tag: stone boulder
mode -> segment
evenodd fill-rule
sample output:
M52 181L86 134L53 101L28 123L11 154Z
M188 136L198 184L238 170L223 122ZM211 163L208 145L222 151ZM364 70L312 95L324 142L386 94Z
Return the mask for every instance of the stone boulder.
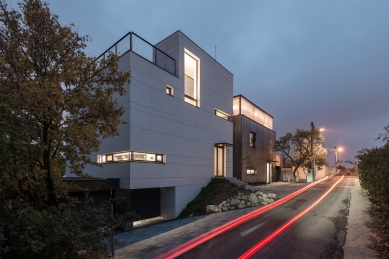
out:
M238 199L231 199L231 203L230 201L231 206L235 206L239 204L240 202L240 200Z
M237 207L241 209L246 207L246 205L241 203L242 204L237 205L239 206Z
M256 195L253 193L252 192L249 196L248 200L252 203L257 203L258 202L258 198L257 195Z
M209 213L219 212L219 210L218 206L214 205L209 205L207 206L206 207L206 211L207 215Z
M272 200L276 199L276 194L274 193L268 193L267 196L269 199L274 199Z

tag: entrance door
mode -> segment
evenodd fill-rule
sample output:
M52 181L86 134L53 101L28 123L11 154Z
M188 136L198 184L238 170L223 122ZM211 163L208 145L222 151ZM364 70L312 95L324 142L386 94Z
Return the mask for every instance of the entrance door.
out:
M217 146L215 147L215 151L214 176L217 177L222 177L224 176L225 164L226 159L225 158L225 149L226 148Z

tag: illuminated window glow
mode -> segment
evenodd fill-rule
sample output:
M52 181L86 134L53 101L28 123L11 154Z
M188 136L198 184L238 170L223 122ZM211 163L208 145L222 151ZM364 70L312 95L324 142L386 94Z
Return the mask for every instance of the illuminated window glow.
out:
M166 93L171 96L174 96L174 88L168 85L166 85Z
M250 132L250 147L255 148L256 144L256 133Z
M273 117L268 114L258 107L242 96L235 96L233 99L233 115L237 115L241 114L262 125L272 130L273 128Z
M125 162L133 161L144 162L165 163L166 159L164 154L160 154L150 153L131 151L124 151L126 152L122 152L107 154L102 154L97 156L97 163L106 163Z
M215 115L222 118L226 120L228 120L229 116L230 115L220 110L215 108Z
M185 76L184 80L185 92L185 101L195 106L199 106L199 81L200 75L199 77L200 60L194 55L187 50L185 48L184 59L184 66Z
M255 175L255 170L253 169L247 169L247 174L250 175Z
M121 153L113 154L113 161L126 161L130 160L130 152L125 152L127 153Z

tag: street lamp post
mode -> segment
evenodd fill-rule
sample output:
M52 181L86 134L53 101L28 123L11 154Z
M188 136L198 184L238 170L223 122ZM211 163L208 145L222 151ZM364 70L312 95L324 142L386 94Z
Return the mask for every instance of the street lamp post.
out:
M338 165L337 151L340 150L338 151L342 151L342 148L337 148L337 146L334 147L335 155L335 174L337 173Z
M312 173L312 180L315 181L316 174L315 169L315 165L314 148L314 143L313 143L315 127L314 128L314 123L312 122L310 123L311 137L311 153L312 157L311 164L311 169L313 170Z

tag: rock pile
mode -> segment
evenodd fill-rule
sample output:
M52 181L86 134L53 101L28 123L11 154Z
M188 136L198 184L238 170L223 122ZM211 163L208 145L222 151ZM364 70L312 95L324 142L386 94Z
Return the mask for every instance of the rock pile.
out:
M258 191L247 196L243 193L238 193L238 195L224 201L218 205L206 205L206 213L214 213L243 208L269 204L273 202L276 198L276 194L272 193L265 194L262 192Z

